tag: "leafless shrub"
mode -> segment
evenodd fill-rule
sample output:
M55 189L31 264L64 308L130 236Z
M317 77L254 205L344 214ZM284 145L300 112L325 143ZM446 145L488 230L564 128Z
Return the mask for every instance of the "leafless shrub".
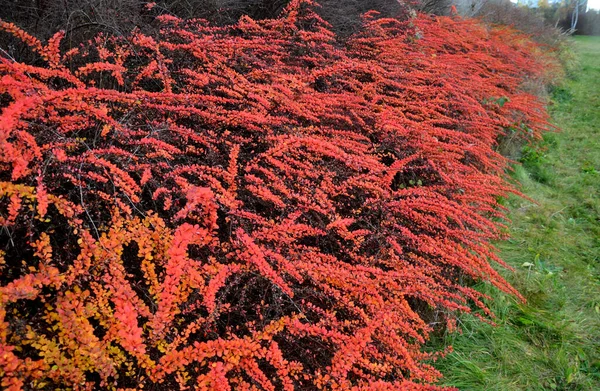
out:
M508 0L488 0L482 2L477 12L473 16L480 18L489 23L494 24L507 25L531 35L539 42L553 46L563 39L563 35L561 31L548 23L537 9L516 6Z

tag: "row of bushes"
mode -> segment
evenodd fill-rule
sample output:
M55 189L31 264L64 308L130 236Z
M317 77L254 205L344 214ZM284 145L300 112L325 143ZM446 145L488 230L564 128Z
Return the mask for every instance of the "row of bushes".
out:
M288 4L290 0L189 0L185 1L171 0L161 0L154 2L142 0L48 0L27 2L11 0L0 0L0 18L18 25L39 38L46 39L50 38L54 32L61 29L65 30L67 35L65 43L75 46L100 32L112 35L124 36L135 27L141 28L146 32L153 32L156 26L152 23L155 17L162 15L172 15L182 19L199 18L210 20L213 24L222 26L234 24L243 15L247 15L256 20L276 18ZM405 14L409 6L428 11L446 12L449 6L448 0L428 0L420 4L419 0L399 1L391 0L352 0L348 1L322 0L317 10L320 16L329 22L338 37L345 37L357 31L361 27L360 15L374 9L387 17L400 17Z
M493 150L497 139L508 132L523 138L534 137L547 126L543 103L521 89L524 83L543 76L545 56L527 37L507 29L490 29L466 19L420 15L402 20L365 15L362 28L342 46L308 0L293 0L278 18L259 21L244 16L236 24L218 27L204 21L160 16L160 31L151 36L138 31L122 36L97 35L89 44L61 51L62 31L43 43L11 23L1 22L1 28L30 47L30 64L2 55L0 65L0 373L4 389L86 389L315 390L433 390L440 374L430 365L437 355L422 352L422 345L438 323L452 327L455 311L488 312L481 294L467 286L470 280L486 280L506 292L519 295L489 264L499 261L488 241L503 236L502 211L496 200L512 190L505 177L508 160Z

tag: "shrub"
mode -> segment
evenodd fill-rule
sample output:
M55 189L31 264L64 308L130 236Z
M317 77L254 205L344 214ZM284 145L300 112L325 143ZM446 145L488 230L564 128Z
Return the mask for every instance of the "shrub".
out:
M542 68L529 66L543 57L526 37L509 30L490 30L472 21L421 15L405 22L365 15L363 31L339 48L326 23L313 12L310 1L292 1L280 18L256 21L244 16L235 26L215 27L204 21L160 16L161 32L152 37L137 31L126 37L97 36L90 44L61 53L59 32L45 44L11 24L2 22L2 28L25 42L36 57L32 64L0 59L0 225L0 376L6 389L117 389L292 390L296 389L429 390L440 375L428 362L436 357L420 349L433 327L418 309L427 309L452 325L452 311L487 311L481 294L463 285L465 279L485 280L512 294L519 295L491 266L490 261L500 262L488 240L503 236L498 197L514 190L503 180L507 161L491 148L505 128L530 129L534 136L547 126L542 103L518 87Z
M249 16L255 20L275 18L288 4L290 0L214 0L160 1L154 2L139 0L48 0L31 2L20 2L12 0L0 0L0 18L17 25L39 38L48 39L59 29L65 30L66 36L63 42L63 47L75 47L100 33L109 35L124 36L134 28L140 28L145 34L155 34L157 25L152 22L154 18L161 15L169 15L184 19L203 18L216 25L223 26L235 24L241 16ZM336 32L338 38L345 39L361 27L361 15L370 10L375 10L388 17L401 17L406 14L407 3L414 4L413 0L406 2L383 0L348 0L344 1L322 0L316 10L322 17L330 23L332 31ZM6 37L2 37L0 44L3 48L8 49L12 56L20 60L29 60L21 57L27 53L22 47ZM433 10L436 1L429 1L426 10Z
M575 55L573 51L571 43L568 39L568 34L558 26L554 13L559 11L551 8L543 7L535 9L519 6L514 4L508 0L493 0L480 3L474 16L489 24L508 26L528 34L537 42L545 46L546 50L553 51L560 62L565 72L570 76L574 73L577 67ZM556 80L551 84L556 84L560 82L561 77L556 75Z

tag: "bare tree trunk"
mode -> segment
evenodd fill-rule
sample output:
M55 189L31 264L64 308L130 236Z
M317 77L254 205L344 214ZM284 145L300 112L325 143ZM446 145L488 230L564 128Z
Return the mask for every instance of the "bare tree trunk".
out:
M571 33L575 32L578 21L579 12L580 4L579 0L576 0L575 4L575 8L572 15L571 22L571 27L570 29Z

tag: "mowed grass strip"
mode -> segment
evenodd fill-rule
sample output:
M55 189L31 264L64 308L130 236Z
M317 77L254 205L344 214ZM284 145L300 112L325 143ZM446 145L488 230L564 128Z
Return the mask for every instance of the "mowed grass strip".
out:
M541 142L523 149L522 165L515 168L514 176L522 185L521 191L537 203L516 196L506 200L509 210L511 239L497 244L503 259L517 269L516 273L505 272L509 280L528 299L525 305L484 285L477 287L494 297L490 305L497 315L496 327L490 326L471 316L460 317L461 334L444 335L432 343L438 347L442 344L453 346L454 352L435 364L445 375L444 384L466 390L600 390L600 37L577 37L574 44L581 63L578 73L553 91L550 109L554 123L562 130L557 133L546 134Z

